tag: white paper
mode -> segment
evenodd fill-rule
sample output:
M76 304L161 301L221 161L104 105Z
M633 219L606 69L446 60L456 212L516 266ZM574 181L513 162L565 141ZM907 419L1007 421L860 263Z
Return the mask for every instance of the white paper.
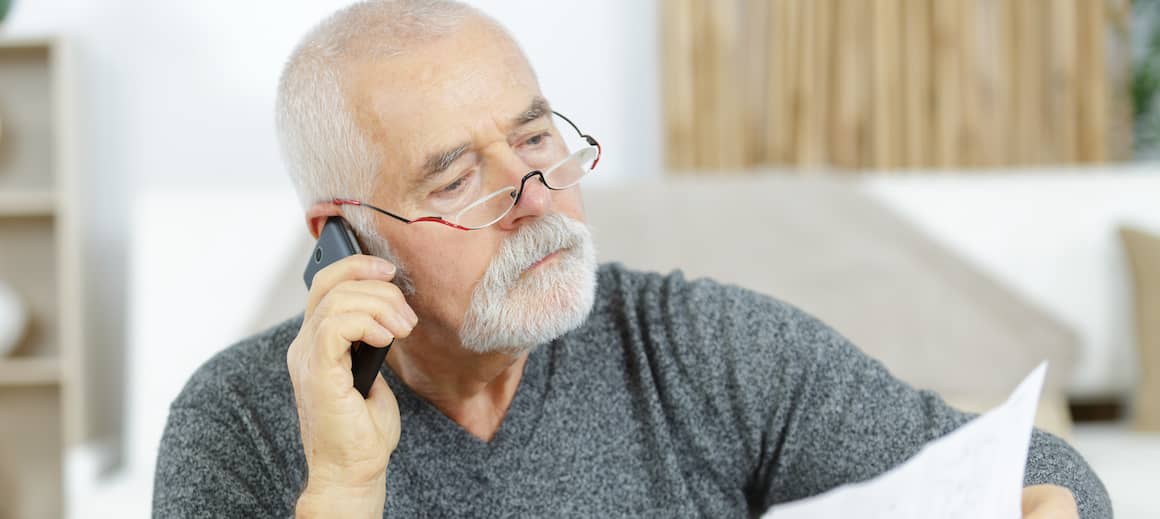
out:
M897 467L871 480L843 486L816 496L772 507L762 519L816 519L858 517L863 518L976 518L1017 519L1021 517L1021 500L1024 471L1035 413L1046 370L1046 363L1042 363L1025 378L1004 403L945 436L928 444L916 455Z

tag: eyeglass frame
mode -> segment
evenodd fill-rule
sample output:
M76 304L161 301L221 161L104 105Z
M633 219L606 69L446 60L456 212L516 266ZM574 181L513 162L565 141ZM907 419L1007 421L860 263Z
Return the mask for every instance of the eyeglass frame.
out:
M542 184L550 190L557 191L570 188L578 184L580 180L564 187L557 188L550 185L544 175L543 171L536 169L525 174L518 183L519 188L516 193L512 205L498 218L485 226L477 227L465 227L449 221L440 216L429 216L413 219L409 219L357 199L343 198L332 198L332 203L339 206L345 205L369 208L377 212L407 224L426 222L439 223L463 231L470 231L484 229L498 222L508 215L518 204L525 189L526 182L531 178L538 176ZM582 132L575 123L565 116L552 109L551 113L559 117L569 124L589 145L597 148L597 154L589 171L594 170L602 155L602 147L596 139ZM583 151L578 150L571 153L565 158L549 169L549 172ZM483 200L503 191L502 189L485 195L478 200Z

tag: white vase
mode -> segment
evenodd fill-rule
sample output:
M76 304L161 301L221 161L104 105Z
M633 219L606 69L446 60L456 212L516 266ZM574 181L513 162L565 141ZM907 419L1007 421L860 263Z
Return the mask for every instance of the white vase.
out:
M28 319L28 312L24 302L12 287L0 280L0 357L8 355L20 342L24 335Z

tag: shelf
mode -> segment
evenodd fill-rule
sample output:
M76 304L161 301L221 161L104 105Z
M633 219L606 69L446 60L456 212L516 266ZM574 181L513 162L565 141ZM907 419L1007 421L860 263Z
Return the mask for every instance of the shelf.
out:
M56 184L57 168L60 155L56 149L55 140L60 129L54 111L59 102L55 97L56 88L52 47L37 39L10 40L0 47L0 122L3 127L0 143L0 189L50 189Z
M16 387L0 386L0 476L0 503L0 515L6 519L57 518L63 517L63 484L62 415L61 411L62 393L60 385L26 385Z
M54 43L55 38L51 37L15 37L5 36L0 38L0 49L50 49Z
M56 358L48 357L40 357L24 358L16 357L14 358L0 358L0 389L11 386L29 386L52 385L60 382L60 367L59 362Z
M64 516L63 453L66 445L77 445L86 440L85 371L79 367L85 315L81 290L78 222L69 209L75 205L73 147L69 137L74 134L73 102L76 87L68 52L57 37L14 38L0 35L0 119L4 128L0 143L0 279L14 291L27 308L29 321L11 355L0 356L0 519L26 519Z
M56 208L56 196L52 191L32 189L23 190L15 189L0 189L0 217L17 216L45 216L52 215Z

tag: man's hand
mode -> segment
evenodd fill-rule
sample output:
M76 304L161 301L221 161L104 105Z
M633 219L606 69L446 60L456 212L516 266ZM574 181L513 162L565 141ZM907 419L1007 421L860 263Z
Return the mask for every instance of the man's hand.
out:
M406 338L417 323L417 317L397 287L389 282L395 274L395 266L380 258L364 255L354 255L335 262L316 273L309 293L302 326L287 353L287 365L294 389L302 443L308 468L307 485L297 504L298 516L361 517L381 517L385 500L387 463L399 440L400 420L397 402L381 375L377 375L368 396L365 400L353 386L350 349L352 342L362 341L369 347L385 347L395 338Z
M1056 485L1044 484L1025 487L1022 496L1022 511L1024 519L1079 519L1077 505L1073 495L1069 489Z

